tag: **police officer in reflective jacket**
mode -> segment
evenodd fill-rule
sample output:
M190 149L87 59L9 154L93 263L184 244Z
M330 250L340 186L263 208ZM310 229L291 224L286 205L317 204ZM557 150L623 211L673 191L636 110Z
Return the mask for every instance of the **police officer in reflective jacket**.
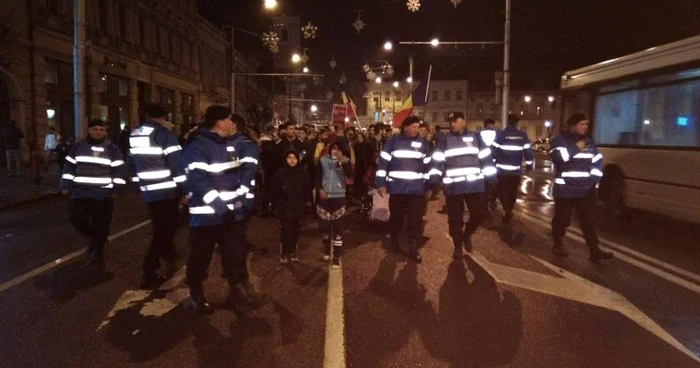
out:
M67 156L59 186L61 191L64 195L71 194L71 200L69 206L69 217L72 224L81 234L89 239L88 253L90 254L90 261L100 267L104 266L104 249L109 233L113 207L113 199L117 194L122 192L126 183L124 179L125 165L119 148L106 137L107 132L103 121L96 119L89 122L87 138L77 143Z
M167 111L161 106L154 104L149 104L146 108L146 120L138 127L133 130L129 138L130 154L130 163L136 175L132 179L139 187L149 208L153 229L151 243L142 265L143 274L140 284L141 288L154 289L165 277L157 275L156 271L160 265L160 258L171 264L169 269L173 270L176 253L174 239L177 228L179 213L178 209L179 199L184 193L185 172L181 160L181 148L176 137L166 126Z
M407 217L407 224L409 243L409 255L417 263L421 263L422 259L418 251L418 241L422 239L423 231L422 219L424 207L425 195L427 187L426 182L430 159L429 152L429 143L423 138L419 136L420 118L413 116L409 116L402 122L402 133L389 138L381 151L376 173L376 186L380 195L384 196L389 192L390 220L390 232L392 248L396 251L400 250L399 233L403 226L403 215Z
M202 284L207 276L207 271L211 261L215 245L218 244L221 255L222 268L230 286L229 302L238 315L242 315L260 305L263 301L254 292L252 286L248 281L248 274L246 268L246 256L242 236L244 221L253 205L253 188L258 157L258 147L241 133L245 123L243 118L238 115L233 115L227 107L215 105L207 108L201 131L186 148L183 154L183 162L187 171L186 189L192 194L189 202L190 220L190 238L191 248L187 268L187 278L190 290L190 299L187 305L190 309L203 313L211 313L211 307L205 298Z
M513 216L513 211L516 200L518 186L520 182L522 173L521 166L523 159L525 160L526 168L528 172L532 170L534 157L530 140L526 133L516 128L520 118L514 115L508 115L508 126L502 131L497 134L496 138L492 144L492 151L495 158L496 166L498 173L498 178L499 198L504 210L505 214L502 220L503 224L509 224Z
M463 114L458 111L449 115L450 127L450 132L443 135L437 142L432 158L432 168L429 174L432 182L442 179L447 204L449 231L455 247L453 256L456 260L463 256L463 246L468 251L472 250L472 236L486 217L488 199L487 192L487 184L496 182L496 171L490 149L483 141L480 135L475 132L467 130ZM469 219L465 227L463 219L465 202L469 210Z
M569 225L572 209L576 211L585 240L590 249L590 261L595 262L601 260L613 258L613 254L600 249L595 226L596 214L596 185L601 179L603 174L601 170L603 157L590 137L585 136L589 126L589 122L583 114L577 113L569 117L566 123L567 127L565 132L552 140L551 158L555 168L555 178L553 194L555 201L555 213L552 223L554 241L553 252L556 256L565 257L569 255L563 247L563 238Z

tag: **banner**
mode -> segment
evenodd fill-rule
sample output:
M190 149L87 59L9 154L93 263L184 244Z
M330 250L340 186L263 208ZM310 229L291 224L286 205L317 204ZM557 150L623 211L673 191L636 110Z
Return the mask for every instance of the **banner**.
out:
M334 104L333 106L332 117L333 125L339 126L344 129L345 124L345 120L347 116L347 105L341 104Z

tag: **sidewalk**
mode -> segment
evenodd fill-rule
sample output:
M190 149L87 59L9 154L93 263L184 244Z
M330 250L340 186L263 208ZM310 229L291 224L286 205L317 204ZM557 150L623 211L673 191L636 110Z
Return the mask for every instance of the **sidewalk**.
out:
M19 177L7 177L4 169L0 178L0 210L14 207L32 201L50 197L58 193L58 183L60 175L59 167L56 165L52 165L47 173L42 171L42 178L39 185L35 184L29 172L29 167L23 167L23 176Z

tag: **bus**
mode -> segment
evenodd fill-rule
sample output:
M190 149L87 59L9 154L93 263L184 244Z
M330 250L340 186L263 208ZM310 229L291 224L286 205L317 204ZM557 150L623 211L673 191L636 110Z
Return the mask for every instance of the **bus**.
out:
M604 157L604 175L598 189L600 199L612 209L633 208L700 224L700 34L693 37L567 72L561 78L562 123L573 113L579 112L587 115L591 124L590 133L598 145Z

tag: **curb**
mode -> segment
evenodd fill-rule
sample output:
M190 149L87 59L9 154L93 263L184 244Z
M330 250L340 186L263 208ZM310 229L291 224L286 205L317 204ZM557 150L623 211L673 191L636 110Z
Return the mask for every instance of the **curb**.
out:
M4 205L0 205L0 212L4 212L4 211L12 209L26 205L61 196L60 190L59 191L51 192L34 197L26 199L8 203Z

